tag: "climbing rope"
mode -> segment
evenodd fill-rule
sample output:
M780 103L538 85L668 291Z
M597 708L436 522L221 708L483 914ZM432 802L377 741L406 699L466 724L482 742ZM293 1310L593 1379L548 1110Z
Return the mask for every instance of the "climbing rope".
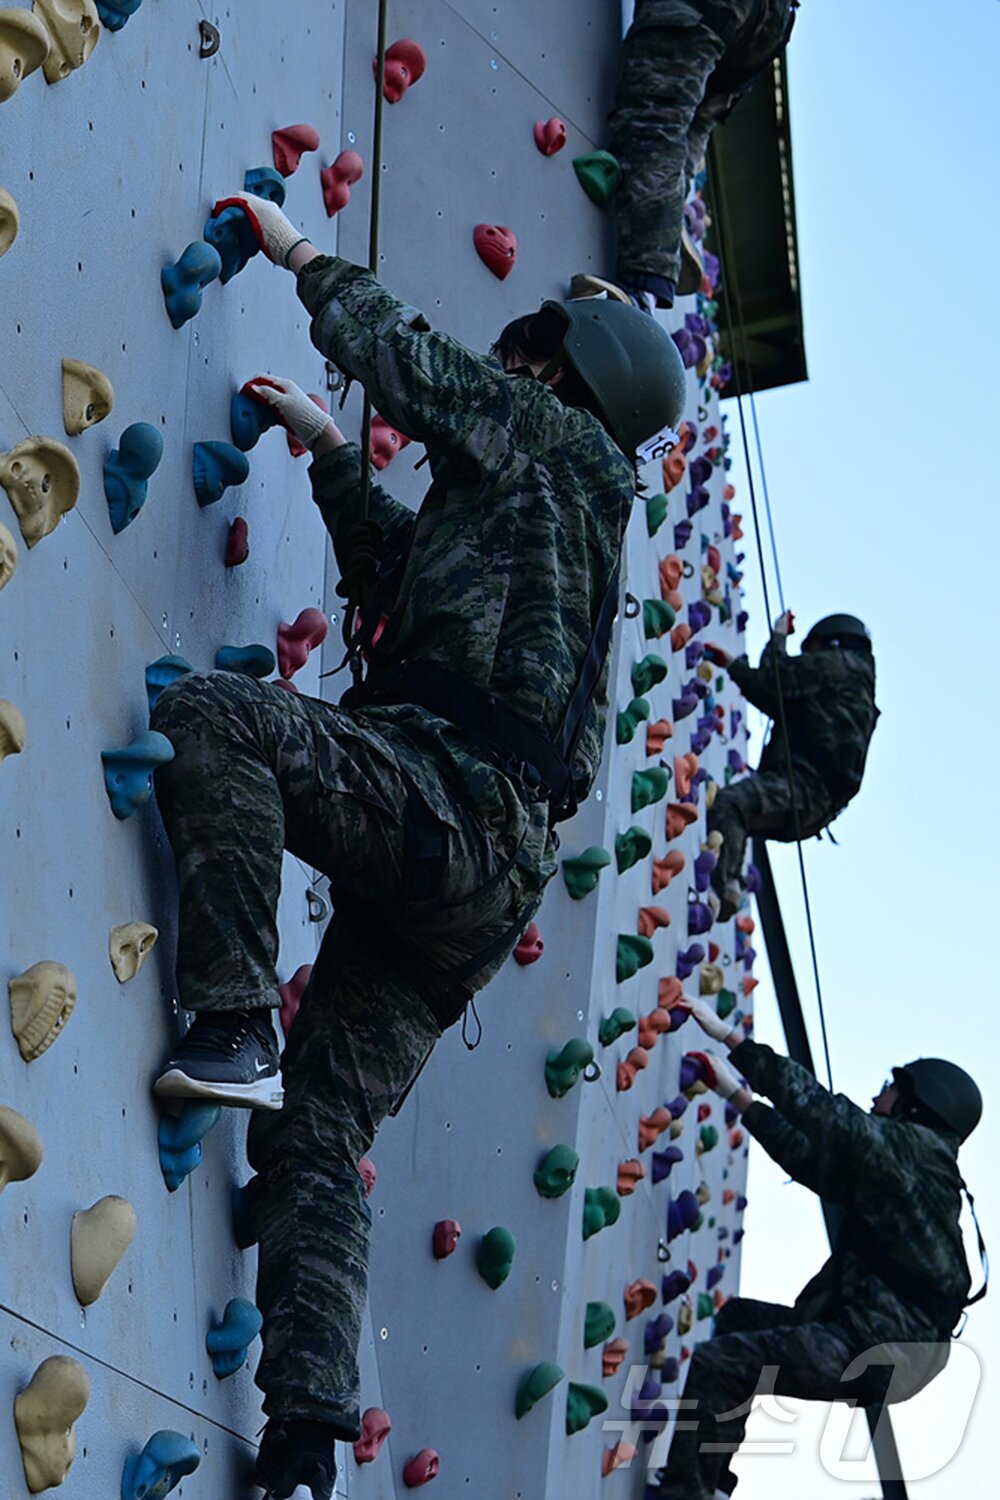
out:
M771 611L761 525L751 462L750 446L742 392L749 391L756 435L758 460L763 483L769 529L782 608L785 608L762 448L756 414L745 324L738 292L738 279L729 235L724 182L719 168L717 148L713 140L709 148L710 172L717 219L721 266L721 291L730 348L737 375L738 393L736 397L746 466L765 610L770 625ZM833 1090L832 1069L813 921L802 846L802 826L796 793L788 731L776 651L773 655L778 716L790 786L797 853L828 1083ZM740 342L736 341L729 290L731 278L740 326Z

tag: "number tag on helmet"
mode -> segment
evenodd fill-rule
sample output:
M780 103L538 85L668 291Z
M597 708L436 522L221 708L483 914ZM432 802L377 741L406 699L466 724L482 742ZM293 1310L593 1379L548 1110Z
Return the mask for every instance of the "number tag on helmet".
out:
M660 460L668 454L680 441L678 434L670 427L665 427L637 447L636 458L638 463L644 464Z

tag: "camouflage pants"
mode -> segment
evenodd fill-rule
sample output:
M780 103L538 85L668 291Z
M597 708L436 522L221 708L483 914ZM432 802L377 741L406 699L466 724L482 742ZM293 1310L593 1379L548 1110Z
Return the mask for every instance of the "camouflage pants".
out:
M618 239L618 274L632 284L663 295L663 281L676 286L681 266L680 241L685 202L694 176L705 155L711 133L733 106L733 89L712 76L721 63L731 61L726 41L690 0L637 0L634 21L625 38L610 123L610 148L622 167L622 182L615 198ZM778 48L787 26L788 0L716 0L714 9L728 19L732 29L745 26L755 5L758 11L750 39L741 34L740 47L764 54Z
M549 870L543 867L548 838L544 808L514 806L510 827L490 835L454 794L451 779L401 733L390 709L354 713L232 673L189 674L165 690L152 713L153 726L170 737L176 758L157 773L157 797L177 863L179 895L177 974L181 1006L191 1010L235 1010L279 1004L277 911L282 847L331 877L336 907L282 1059L285 1103L281 1112L251 1117L247 1152L255 1171L245 1202L259 1241L258 1301L264 1316L264 1351L257 1374L269 1417L297 1416L329 1422L347 1439L360 1434L357 1353L366 1294L370 1217L356 1163L371 1145L379 1124L403 1096L441 1032L437 990L412 974L425 963L443 976L493 946L492 958L467 981L469 994L488 980L510 950L496 943L533 913ZM423 847L413 849L407 808L415 785L421 794Z
M786 843L815 836L831 821L838 809L816 777L797 773L791 781L787 775L769 771L753 773L719 790L707 818L707 830L722 833L723 841L720 857L712 876L713 885L720 894L725 885L739 877L743 868L748 837L760 837Z

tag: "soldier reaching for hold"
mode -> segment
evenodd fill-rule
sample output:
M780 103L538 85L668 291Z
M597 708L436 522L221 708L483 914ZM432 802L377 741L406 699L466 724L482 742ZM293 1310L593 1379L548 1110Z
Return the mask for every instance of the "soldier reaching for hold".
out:
M265 1319L258 1379L268 1417L255 1478L277 1500L303 1485L328 1500L334 1483L334 1440L360 1436L357 1352L366 1290L370 1218L356 1164L440 1037L513 949L555 868L552 826L586 796L601 754L604 710L599 689L618 598L618 560L634 494L634 459L642 443L681 418L685 374L672 340L637 310L601 301L550 304L505 328L493 359L434 332L361 267L319 253L273 204L244 195L215 206L239 203L270 260L295 271L316 347L364 388L385 419L428 449L432 485L416 515L372 486L369 519L380 527L381 564L360 623L370 674L335 706L233 673L191 673L164 691L154 710L154 726L171 739L176 757L157 779L157 796L177 861L180 903L177 973L181 1005L197 1015L155 1082L156 1093L256 1107L249 1134L248 1216L260 1242L257 1297ZM271 1012L278 1004L276 911L282 847L330 877L335 910L281 1062L283 1106ZM290 381L258 388L312 452L311 484L345 578L356 570L363 455Z

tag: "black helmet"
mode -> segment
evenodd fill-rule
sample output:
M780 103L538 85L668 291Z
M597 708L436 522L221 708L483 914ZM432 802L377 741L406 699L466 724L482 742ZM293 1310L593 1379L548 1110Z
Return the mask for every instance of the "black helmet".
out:
M681 421L687 394L686 372L679 351L669 335L651 315L614 300L593 297L564 302L549 300L542 305L560 312L568 323L563 348L568 359L594 395L606 419L611 434L628 457L633 457L642 444L665 428L676 429Z
M982 1112L982 1096L974 1080L962 1069L953 1063L938 1058L921 1058L902 1067L893 1068L893 1075L897 1082L923 1106L936 1116L963 1141L971 1134L979 1122Z
M858 618L849 614L833 614L822 619L814 624L804 639L802 645L803 649L820 642L831 645L843 644L851 649L860 650L871 654L871 635L866 625Z

